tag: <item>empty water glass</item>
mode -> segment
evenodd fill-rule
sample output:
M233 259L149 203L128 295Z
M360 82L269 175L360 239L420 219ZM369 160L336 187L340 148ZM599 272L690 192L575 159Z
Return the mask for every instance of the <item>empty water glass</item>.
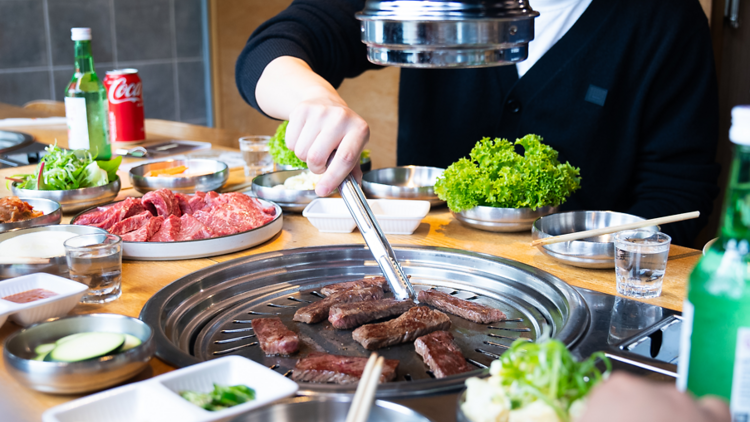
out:
M651 298L660 296L666 267L671 238L663 233L644 230L628 230L616 234L614 238L616 279L617 291L621 295L639 298Z

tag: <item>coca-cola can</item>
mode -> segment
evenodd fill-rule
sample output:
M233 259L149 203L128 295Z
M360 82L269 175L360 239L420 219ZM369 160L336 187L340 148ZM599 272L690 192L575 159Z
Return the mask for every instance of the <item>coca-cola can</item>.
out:
M107 91L109 110L110 139L112 143L119 142L135 142L145 140L144 115L142 89L142 83L136 68L107 71L103 83Z

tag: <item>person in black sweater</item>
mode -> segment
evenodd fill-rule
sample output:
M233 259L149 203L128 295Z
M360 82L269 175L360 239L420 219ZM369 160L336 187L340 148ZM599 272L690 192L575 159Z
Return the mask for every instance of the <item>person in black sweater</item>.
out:
M718 165L714 162L718 131L718 93L707 20L696 0L593 0L573 25L520 79L515 66L468 69L401 69L397 164L445 167L467 154L478 140L486 136L514 140L532 132L558 151L560 160L581 168L582 187L562 206L563 210L615 210L650 218L696 210L702 211L700 219L666 225L662 229L673 237L673 243L690 246L710 214L717 192ZM364 0L295 0L287 9L255 30L237 61L236 80L241 95L252 106L271 117L290 120L286 144L317 173L326 172L316 192L329 193L355 165L370 133L366 124L334 91L344 79L378 67L366 60L366 47L360 40L360 26L353 14L363 8ZM326 171L326 159L337 148L336 157Z

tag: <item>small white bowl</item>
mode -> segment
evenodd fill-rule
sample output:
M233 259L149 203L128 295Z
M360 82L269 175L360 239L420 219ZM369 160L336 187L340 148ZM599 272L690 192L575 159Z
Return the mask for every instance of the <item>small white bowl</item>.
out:
M227 421L237 415L286 397L293 396L298 389L297 383L262 365L240 356L227 356L184 368L144 381L117 388L69 402L47 410L42 416L43 422L126 422L148 420L194 422ZM191 403L179 396L179 392L187 390L202 392L211 392L214 383L222 385L245 385L255 390L256 396L255 400L218 411L207 411Z
M36 273L10 279L0 282L0 315L4 307L8 308L11 320L24 327L52 318L63 316L76 306L87 289L86 285L61 277L45 273ZM48 290L58 294L54 296L26 303L17 303L1 299L2 298L37 288Z
M430 201L414 200L398 200L380 199L378 200L367 200L381 228L385 234L412 234L430 210ZM303 211L303 215L321 232L340 233L350 233L357 226L342 198L319 198L310 203Z

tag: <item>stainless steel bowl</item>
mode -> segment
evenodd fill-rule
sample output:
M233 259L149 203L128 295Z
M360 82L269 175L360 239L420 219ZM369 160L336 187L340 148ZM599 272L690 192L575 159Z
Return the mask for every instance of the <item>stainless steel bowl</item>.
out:
M371 170L372 163L370 158L368 157L363 159L360 163L360 167L363 173ZM285 165L275 164L276 170L299 170L303 168L297 167L290 165Z
M529 208L502 208L482 206L478 206L471 209L462 211L459 213L452 212L453 216L462 223L466 225L477 229L495 232L516 232L525 231L531 228L535 220L539 218L556 212L559 208L550 206L537 208L534 212Z
M594 229L642 221L643 218L630 214L608 211L575 211L544 216L535 221L532 228L532 239L537 239ZM594 268L599 269L614 268L614 234L610 234L574 241L538 246L539 250L546 255L563 263L584 268ZM644 229L654 232L658 231L658 227L652 226Z
M136 375L147 366L155 351L152 329L145 323L135 318L113 314L89 314L66 317L37 324L13 334L6 340L3 352L4 362L8 372L22 384L30 388L47 393L72 394L88 392L103 389L124 381ZM40 344L53 342L60 338L70 334L91 331L126 333L141 339L142 344L132 349L102 358L70 363L62 362L48 362L31 360L34 356L33 349Z
M211 191L219 189L227 182L229 175L229 169L226 163L220 161L207 159L188 159L184 160L168 160L143 164L132 168L129 173L129 177L134 189L142 194L164 188L177 192L191 195L197 191ZM182 165L188 167L188 172L198 174L194 176L178 177L143 177L150 171L175 167Z
M11 191L13 195L25 198L39 198L52 200L60 204L63 213L74 213L91 207L108 203L115 199L119 192L121 187L120 177L106 185L95 187L66 190L40 190L20 189L15 187L15 183L11 184Z
M305 169L300 169L296 170L285 170L268 173L254 177L252 184L252 190L258 198L264 199L278 204L284 211L291 212L302 212L306 206L315 199L320 197L316 195L314 190L299 190L277 189L273 187L282 184L290 177L298 175L309 170Z
M25 202L32 206L35 210L39 210L44 213L42 216L22 221L9 223L4 223L0 224L0 233L22 228L59 224L62 218L62 210L59 203L52 200L40 198L19 198L20 200Z
M368 172L363 176L362 185L365 194L370 198L398 199L427 200L433 206L443 205L445 201L440 200L434 192L434 186L438 177L443 174L444 169L432 167L418 166L403 166L397 167L378 169Z
M0 280L41 272L62 276L68 278L69 272L65 256L51 258L48 264L0 264ZM0 234L0 244L4 241L18 236L35 232L52 230L55 231L68 231L78 235L107 233L107 231L96 227L73 225L51 225L38 227L19 229Z
M232 420L232 422L300 422L309 421L344 422L351 403L351 397L335 396L337 397L298 397L282 400L240 416ZM367 422L431 422L428 418L405 406L382 400L376 400L373 404Z

